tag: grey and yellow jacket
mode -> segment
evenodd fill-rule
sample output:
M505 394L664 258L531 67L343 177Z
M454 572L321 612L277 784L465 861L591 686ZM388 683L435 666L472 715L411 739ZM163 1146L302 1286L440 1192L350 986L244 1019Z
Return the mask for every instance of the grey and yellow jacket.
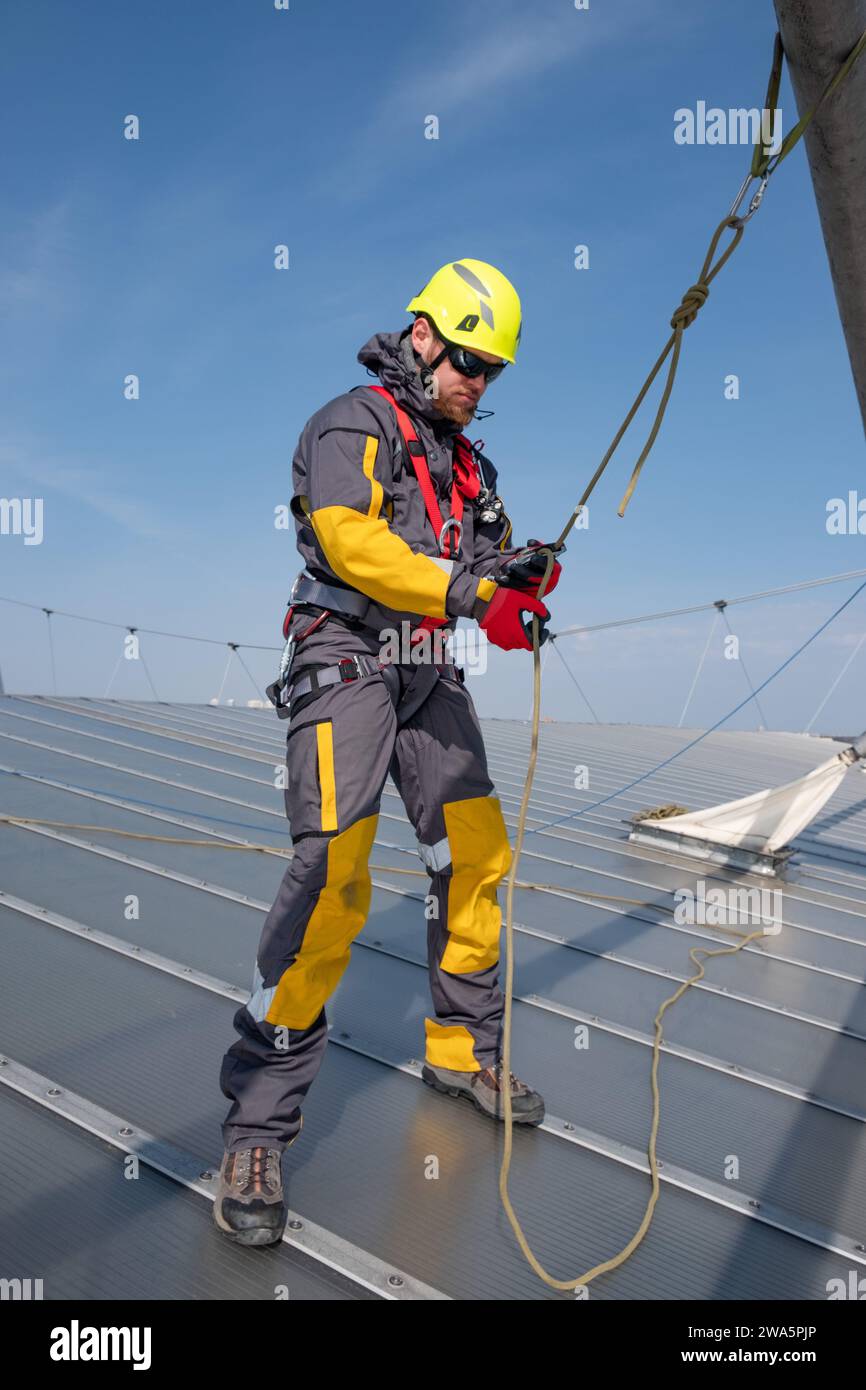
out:
M422 615L438 619L480 617L495 592L495 576L515 551L501 549L509 525L501 519L483 525L467 502L460 546L454 559L441 558L413 467L407 455L392 406L377 392L358 386L328 402L309 419L302 432L293 458L293 508L299 549L308 574L322 583L355 588L373 601L364 623L380 630L408 620L414 627ZM428 467L444 518L451 514L453 440L461 427L440 415L425 393L411 347L411 325L399 333L376 333L358 353L358 361L373 371L411 417L427 455ZM488 464L488 484L495 489L496 471Z

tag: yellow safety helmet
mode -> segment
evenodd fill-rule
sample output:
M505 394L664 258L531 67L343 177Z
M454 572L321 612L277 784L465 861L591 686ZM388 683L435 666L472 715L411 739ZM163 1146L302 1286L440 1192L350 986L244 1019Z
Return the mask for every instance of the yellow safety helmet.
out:
M429 314L441 336L468 349L495 354L513 365L521 333L521 305L517 292L505 275L488 263L473 259L463 259L443 265L406 307L407 311Z

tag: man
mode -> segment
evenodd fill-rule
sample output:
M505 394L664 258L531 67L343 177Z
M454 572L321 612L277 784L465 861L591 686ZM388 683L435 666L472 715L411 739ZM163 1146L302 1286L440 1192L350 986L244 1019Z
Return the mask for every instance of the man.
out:
M483 261L463 260L444 265L407 307L416 317L402 332L376 334L357 355L382 385L357 387L329 402L306 422L293 458L293 507L305 571L296 582L284 631L289 639L283 679L268 690L282 716L290 702L285 802L295 851L261 933L250 1000L234 1016L239 1037L224 1057L219 1084L232 1103L223 1126L224 1153L213 1217L220 1229L237 1242L259 1246L281 1239L286 1213L281 1181L281 1155L302 1128L301 1104L321 1064L327 1038L325 1007L348 962L351 943L364 925L372 894L368 865L384 783L389 771L406 806L431 883L427 901L429 976L435 1016L426 1020L425 1082L448 1095L467 1097L491 1117L502 1119L502 1086L509 1085L515 1122L538 1125L544 1116L543 1098L512 1075L504 1079L500 1053L503 1001L498 982L500 912L495 893L510 864L510 843L487 767L481 731L461 674L435 641L459 617L477 620L491 642L507 649L530 649L529 619L550 617L536 595L545 566L536 541L523 550L504 549L512 528L494 491L496 471L462 436L489 382L514 361L522 323L519 297L505 275ZM408 638L396 661L382 658L395 636ZM548 588L560 577L556 563Z

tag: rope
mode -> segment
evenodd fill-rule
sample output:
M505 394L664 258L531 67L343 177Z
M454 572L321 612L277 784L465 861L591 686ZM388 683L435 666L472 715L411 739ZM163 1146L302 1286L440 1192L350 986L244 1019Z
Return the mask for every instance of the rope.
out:
M764 935L763 930L744 934L730 927L715 925L713 930L738 938L738 945L711 950L703 947L691 947L689 956L696 969L660 1007L655 1017L651 1075L653 1114L648 1150L652 1188L645 1212L637 1232L619 1254L571 1280L557 1280L544 1269L529 1246L509 1198L508 1183L513 1137L510 1086L503 1088L505 1119L505 1148L500 1177L500 1193L512 1227L523 1252L534 1271L551 1287L562 1290L580 1289L600 1275L616 1268L627 1260L646 1234L659 1193L659 1185L656 1143L660 1120L660 1095L658 1076L664 1014L688 989L706 976L701 959L734 954ZM503 1075L510 1075L511 1018L513 998L513 892L515 887L566 892L580 898L636 905L671 913L673 909L648 901L518 880L516 872L524 831L528 798L524 794L516 846L508 882L507 951L503 1061ZM291 852L264 845L235 845L131 831L99 825L0 815L0 823L21 826L32 825L107 833L133 839L214 849L252 851L291 859ZM394 874L428 877L426 869L410 869L373 863L369 868ZM536 698L540 693L540 653L536 626L533 638L534 688ZM534 771L539 729L539 706L536 699L533 721L533 745L531 763Z
M0 824L23 827L40 826L69 830L94 832L143 841L229 851L254 852L290 860L294 857L294 851L256 843L231 844L199 839L158 835L146 832L135 832L101 824L67 822L50 819L0 814ZM514 885L520 889L566 894L580 900L612 902L673 914L676 909L655 901L638 899L556 884L517 879ZM396 875L430 878L427 870L371 862L368 867L375 871ZM713 930L725 931L723 927L713 924Z
M596 624L571 626L550 635L555 638L597 631L644 622L655 621L715 609L717 601L673 609ZM725 603L729 606L802 591L815 587L857 579L866 575L866 568L797 583L727 599ZM55 610L47 610L36 604L27 603L0 595L0 603L7 603L51 614L55 613L82 621L113 627L128 631L128 625ZM213 645L227 646L223 641L139 627L138 631L153 635L167 636L181 640L198 641ZM245 650L280 651L279 647L245 644L235 644Z
M718 930L739 938L736 946L714 949L693 946L688 955L696 970L660 1007L654 1019L654 1036L650 1079L653 1109L648 1151L651 1192L640 1225L628 1244L616 1255L571 1280L557 1280L540 1263L528 1243L510 1199L508 1183L513 1147L513 1120L510 1084L502 1087L505 1135L499 1182L500 1197L520 1248L534 1272L552 1288L564 1291L582 1289L595 1278L622 1265L638 1247L649 1228L660 1191L656 1148L660 1119L660 1093L658 1077L664 1015L688 989L706 976L702 961L715 957L734 954L763 935L763 930L746 934L721 926ZM504 997L502 1076L510 1076L514 965L514 928L513 901L515 887L564 891L577 898L626 903L666 911L663 905L577 889L568 889L518 880L517 872L526 832L526 822L537 760L540 718L541 666L538 618L532 615L533 703L530 755L519 812L516 839L508 877L506 904L506 969ZM284 858L291 857L286 851L263 845L231 845L113 829L100 826L3 816L0 822L15 825L37 824L112 833L135 839L265 853ZM866 587L866 580L781 667L758 687L760 691L795 659ZM710 729L653 769L594 805L600 805L640 782L702 740ZM548 547L545 572L537 592L541 598L546 591L554 561L554 551ZM426 877L426 870L413 870L373 864L372 868L385 872ZM225 824L240 823L206 815L202 818ZM755 697L751 694L737 709ZM139 802L152 807L157 803ZM576 815L592 808L584 807Z
M240 664L248 677L256 692L256 694L260 699L262 692L261 687L259 686L246 663L243 659L240 653L239 644L231 644L235 655Z
M506 907L506 967L502 1066L505 1134L499 1189L504 1208L524 1256L538 1276L552 1288L565 1291L583 1288L595 1278L622 1265L638 1247L647 1232L660 1191L656 1148L660 1117L658 1073L664 1014L705 975L704 960L737 953L764 933L727 931L739 938L737 945L712 950L693 946L688 955L696 970L660 1007L655 1016L651 1074L652 1118L648 1147L651 1190L644 1215L635 1234L618 1254L570 1280L555 1279L539 1262L530 1247L509 1198L508 1179L513 1148L513 1113L509 1086L514 968L513 929L513 901L538 753L541 694L541 665L538 617L532 615L533 705L530 754L520 807L515 845L508 876ZM695 284L688 289L670 319L672 332L556 544L546 549L546 570L537 592L540 599L547 590L556 552L561 548L667 358L672 358L652 429L634 467L617 515L623 516L645 462L661 428L676 377L683 337L708 299L711 284L739 244L748 218L757 210L771 174L800 139L822 106L843 80L866 47L866 31L819 98L789 134L775 157L769 157L761 144L756 145L751 171L730 214L717 226ZM783 54L781 39L777 33L766 107L776 109ZM725 719L731 717L782 671L819 633L815 634ZM763 180L745 217L735 215L753 178ZM655 768L657 772L726 721L722 720ZM136 838L193 844L198 842L119 831L113 832ZM271 846L222 846L218 848L247 849L288 857ZM599 806L653 774L648 772L615 793L592 804ZM823 631L865 586L866 580L818 631ZM14 824L61 824L3 816L0 820ZM727 247L717 256L718 246L726 229L734 233ZM397 869L388 871L421 874L426 871Z
M676 378L684 332L694 321L709 296L711 284L739 245L747 222L758 209L772 173L799 140L825 102L849 72L866 47L866 30L818 100L786 138L775 158L768 157L759 135L753 156L752 166L729 213L716 228L696 281L685 293L670 320L672 332L584 493L578 506L559 538L558 546L562 546L588 497L606 468L665 361L671 359L665 384L650 433L635 465L617 513L622 518L634 491L641 471L661 428ZM781 37L777 32L766 109L775 110L780 80L783 53ZM751 184L756 178L762 180L744 216L738 216L738 210ZM719 244L726 230L734 233L729 243L717 257Z
M832 683L829 689L815 711L811 719L804 729L803 733L809 733L818 717L830 699L849 668L857 656L866 639L866 632L864 632L841 669Z
M657 1138L660 1124L661 1102L658 1074L663 1036L662 1024L665 1013L695 984L705 977L703 961L715 957L736 954L753 941L763 936L763 930L745 934L726 927L726 933L738 937L737 945L712 950L701 947L690 948L688 956L696 969L659 1008L655 1016L650 1082L652 1097L652 1119L647 1151L651 1184L651 1192L637 1231L619 1253L571 1279L556 1279L539 1261L528 1242L510 1199L508 1183L513 1147L513 1118L510 1085L506 1082L502 1087L505 1133L499 1184L500 1197L519 1246L534 1272L551 1288L564 1291L583 1289L594 1279L619 1267L633 1254L647 1233L660 1192L657 1152ZM509 872L506 900L506 974L505 978L502 1075L506 1079L510 1074L514 961L513 926L513 893L518 884L517 870L522 850L531 791L537 761L540 717L541 674L538 617L532 616L533 661L533 709L530 756L520 809L514 851ZM543 596L552 571L554 553L549 549L546 570L538 590L539 597Z
M535 826L530 833L539 834L566 823L613 800L648 779L695 747L729 720L788 668L802 653L853 601L866 587L865 579L850 596L773 672L751 693L712 725L652 768L610 794L557 819Z
M159 698L146 661L143 652L139 649L139 659L145 672L149 684L156 702L159 703Z
M231 665L232 657L232 653L230 649L224 670L221 683L219 689L216 699L217 704L220 703L225 685Z
M572 682L575 686L582 699L588 708L596 724L600 724L598 717L588 698L579 683L571 668L551 635L550 645L556 652Z
M137 626L133 628L128 624L102 619L65 610L51 609L50 612L54 615L114 628L128 632L132 630L154 636L167 637L185 641L197 642L224 647L228 644L223 639L212 639L199 636ZM42 605L0 596L0 602L44 612L46 611ZM236 645L248 650L279 652L282 648L271 645L245 643Z
M550 636L555 639L616 628L646 622L650 622L707 611L718 610L719 600L672 610L660 611L592 625L580 625L562 629ZM808 581L801 581L785 586L724 600L726 607L801 591L812 588L866 577L866 568Z
M684 332L694 321L709 296L709 286L727 262L742 238L745 220L729 215L719 225L713 235L696 283L683 296L671 319L672 332L651 370L585 491L575 512L559 538L558 545L562 544L575 523L580 511L612 458L660 370L669 356L671 360L664 388L648 438L634 467L628 486L618 509L618 516L623 515L636 486L639 475L660 431L675 382ZM719 243L727 228L733 232L733 237L723 252L716 258Z
M48 641L52 679L52 687L53 693L56 698L57 692L55 656L51 620L52 610L45 608L43 610L46 616Z
M522 1252L535 1273L551 1288L566 1291L584 1289L592 1280L619 1267L633 1254L647 1233L659 1194L657 1143L661 1106L658 1073L664 1014L705 974L703 960L736 953L764 933L732 933L740 938L737 945L716 950L694 947L688 953L696 971L661 1005L655 1017L651 1073L652 1119L647 1151L651 1186L647 1207L635 1234L618 1254L570 1280L558 1280L545 1269L531 1249L509 1198L508 1182L513 1146L513 1121L510 1076L514 952L513 945L513 899L538 754L541 695L540 631L537 614L532 616L533 700L530 753L519 813L515 846L509 871L506 900L506 969L505 973L502 1084L505 1135L499 1187L502 1203ZM555 545L542 549L547 558L544 575L536 593L541 600L549 582L555 558L667 357L672 356L666 383L650 434L636 464L617 514L622 516L635 488L641 470L659 432L675 380L684 331L692 324L709 296L709 286L741 240L745 223L759 206L771 173L793 148L832 91L838 86L866 47L866 31L822 95L787 138L774 161L767 159L763 146L756 146L750 173L729 216L718 224L696 283L684 295L671 320L673 332ZM774 110L781 78L782 40L777 33L766 105ZM764 180L744 218L735 215L754 177ZM718 244L726 228L734 231L733 239L716 260ZM866 580L819 630L823 630L866 586ZM741 704L756 698L772 676ZM683 749L658 766L662 767L687 750ZM652 774L645 774L628 785L633 786ZM612 799L610 795L593 804L599 805ZM782 666L789 664L808 642ZM697 738L685 747L696 746Z
M768 178L787 156L802 137L822 106L847 76L858 59L866 49L866 30L860 38L824 89L817 101L811 106L783 141L777 154L773 156L765 150L760 141L756 142L751 169L751 177L756 178ZM784 53L781 35L776 32L773 57L764 110L775 111L779 93Z
M738 660L743 673L762 722L761 727L765 729L768 728L768 722L759 701L744 658L738 651ZM739 644L738 640L732 630L725 609L720 609L721 615L730 636Z
M111 689L122 659L123 659L123 652L121 651L117 658L115 665L110 678L103 698L107 699L109 698Z
M709 634L690 689L681 714L677 727L681 728L699 680L706 658L708 654L719 618L719 610L717 609L711 629Z

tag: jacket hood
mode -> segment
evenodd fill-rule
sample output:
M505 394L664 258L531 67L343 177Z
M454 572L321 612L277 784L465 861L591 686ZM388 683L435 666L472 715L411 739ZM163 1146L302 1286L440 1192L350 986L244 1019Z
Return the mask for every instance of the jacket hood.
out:
M425 394L411 342L411 325L398 332L374 334L357 353L357 360L377 375L381 382L413 417L421 417L429 423L439 437L461 433L461 426L441 415L430 398Z

